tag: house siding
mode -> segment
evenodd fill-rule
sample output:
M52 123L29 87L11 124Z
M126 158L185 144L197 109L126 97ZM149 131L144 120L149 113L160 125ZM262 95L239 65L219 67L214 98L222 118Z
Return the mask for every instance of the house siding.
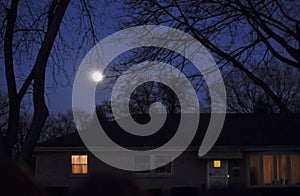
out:
M228 168L229 178L228 187L231 188L245 188L247 185L247 177L248 179L247 170L247 165L245 159L230 159L228 162Z
M186 151L174 161L172 163L172 170L171 174L137 174L133 172L116 169L102 162L90 153L81 151L80 153L73 152L40 152L36 154L36 179L44 185L50 187L68 187L71 192L82 183L86 181L88 176L105 174L118 172L118 174L122 173L128 175L133 175L145 189L161 189L163 193L168 191L175 187L197 187L200 191L204 191L207 181L206 160L201 160L197 158L197 152L193 151ZM88 170L89 172L87 176L73 175L71 173L71 154L88 154Z
M49 152L45 153L37 153L36 156L36 171L35 175L37 180L44 185L49 186L68 186L69 174L70 174L69 169L70 159L68 155L68 153L62 152Z
M150 176L144 175L136 175L137 178L144 183L147 189L160 189L164 192L169 191L175 187L195 187L202 191L202 189L206 184L206 174L207 176L206 167L206 161L197 159L197 155L196 152L189 151L185 152L174 161L172 163L172 173L165 175L154 175Z

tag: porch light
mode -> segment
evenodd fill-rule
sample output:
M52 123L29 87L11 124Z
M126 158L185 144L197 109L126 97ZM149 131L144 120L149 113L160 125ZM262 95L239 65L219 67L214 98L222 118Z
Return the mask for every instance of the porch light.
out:
M214 160L213 163L213 167L216 168L220 168L221 166L221 160Z

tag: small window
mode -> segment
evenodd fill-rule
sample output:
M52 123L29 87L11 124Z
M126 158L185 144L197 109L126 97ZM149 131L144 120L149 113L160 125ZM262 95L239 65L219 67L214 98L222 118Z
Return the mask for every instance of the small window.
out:
M214 160L213 163L213 167L216 168L221 168L221 160Z
M164 174L171 174L172 172L172 167L171 156L167 155L149 155L151 156L143 155L138 155L136 156L135 157L134 163L135 165L135 169L140 171L135 171L136 174L159 175ZM155 169L151 170L150 169L152 165L152 168L155 167ZM164 165L163 164L167 162L169 162L168 164Z
M87 174L88 172L88 155L73 155L71 156L72 170L72 174Z
M172 167L171 164L171 156L165 155L158 155L156 156L155 157L155 163L156 167L158 167L158 168L155 169L155 173L160 174L170 174L171 172ZM163 164L163 163L167 163L165 162L170 162L167 164L159 167L158 166Z
M135 169L138 170L134 172L136 173L150 173L150 156L143 155L139 155L135 157Z

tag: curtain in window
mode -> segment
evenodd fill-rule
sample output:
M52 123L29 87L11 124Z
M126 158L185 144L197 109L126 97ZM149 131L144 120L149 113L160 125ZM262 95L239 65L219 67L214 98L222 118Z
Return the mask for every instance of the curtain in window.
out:
M291 184L296 185L300 185L300 155L292 155L290 156L291 168Z
M269 185L274 184L274 171L273 160L273 156L271 155L264 155L263 158L264 177L264 183L265 185Z
M285 155L277 155L277 184L280 185L287 185L287 156Z
M259 185L260 183L260 162L259 155L253 155L251 156L250 157L250 185Z
M71 159L72 163L72 173L75 174L87 174L88 172L88 156L86 155L72 155L72 161Z

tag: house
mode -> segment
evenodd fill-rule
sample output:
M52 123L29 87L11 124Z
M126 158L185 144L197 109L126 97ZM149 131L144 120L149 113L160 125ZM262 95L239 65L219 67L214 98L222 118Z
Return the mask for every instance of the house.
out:
M54 140L41 143L35 148L36 164L36 179L48 187L65 187L70 192L74 191L81 183L87 180L89 176L116 172L131 175L143 183L143 187L154 192L158 195L166 195L182 188L187 188L196 195L200 192L214 189L235 188L260 189L291 188L300 188L300 115L296 114L290 115L268 114L227 114L222 131L214 147L203 157L198 156L198 150L206 130L210 116L206 114L201 114L199 127L196 135L188 148L180 156L170 163L156 169L136 172L120 170L110 166L97 159L85 146L77 133L70 134ZM139 139L121 130L115 122L107 123L104 128L111 139L118 144L130 149L151 149L162 145L172 137L178 125L179 115L170 115L161 130L150 136ZM167 151L149 156L136 156L134 161L135 167L147 169L152 164L157 164L161 161L171 158ZM98 148L105 153L113 153L105 148ZM138 122L145 117L137 117ZM122 152L112 151L118 153L122 156Z

